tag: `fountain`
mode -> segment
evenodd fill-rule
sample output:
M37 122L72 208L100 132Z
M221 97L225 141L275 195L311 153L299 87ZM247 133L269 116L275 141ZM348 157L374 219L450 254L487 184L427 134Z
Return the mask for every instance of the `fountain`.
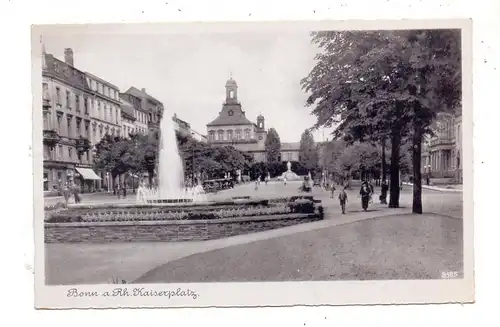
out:
M69 204L66 209L55 212L46 213L44 224L45 243L90 243L164 241L200 241L256 232L320 220L325 216L320 200L316 200L310 195L299 195L262 199L254 197L231 197L234 192L228 192L228 198L209 201L201 185L190 188L184 187L184 172L176 140L174 126L169 116L165 115L161 123L161 136L159 148L158 181L158 188L148 188L143 184L137 190L137 198L135 203L87 203ZM296 180L300 177L291 171L291 164L287 163L288 169L283 175L289 180ZM237 171L237 178L241 179L241 172ZM231 174L227 172L226 177L231 178Z
M159 160L158 167L158 188L148 188L140 185L137 195L137 201L144 203L178 203L199 201L206 201L206 196L202 186L199 184L193 187L185 187L184 180L184 172L182 160L179 153L173 120L168 115L164 114L160 126Z
M287 181L292 181L299 180L300 178L298 175L291 170L291 162L287 162L287 171L282 174L279 179L283 180L286 178Z

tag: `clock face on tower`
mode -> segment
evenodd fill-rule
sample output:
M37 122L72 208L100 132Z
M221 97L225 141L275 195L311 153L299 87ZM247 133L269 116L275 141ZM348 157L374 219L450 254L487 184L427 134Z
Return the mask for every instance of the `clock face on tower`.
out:
M228 113L229 116L232 116L233 114L233 110L229 110Z

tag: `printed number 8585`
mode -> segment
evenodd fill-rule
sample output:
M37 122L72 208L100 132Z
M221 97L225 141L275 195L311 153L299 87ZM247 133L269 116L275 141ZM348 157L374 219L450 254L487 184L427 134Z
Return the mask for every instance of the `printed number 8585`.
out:
M447 272L442 272L441 274L441 278L447 278L445 279L453 278L457 278L458 276L458 272L456 271L445 271Z

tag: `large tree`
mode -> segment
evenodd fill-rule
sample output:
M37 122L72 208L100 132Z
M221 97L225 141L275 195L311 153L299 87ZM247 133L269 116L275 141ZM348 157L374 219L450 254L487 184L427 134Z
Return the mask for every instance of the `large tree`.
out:
M314 173L318 166L318 153L317 148L315 144L314 138L310 130L306 129L301 135L299 151L299 160L300 164L308 170Z
M265 142L266 159L268 164L274 164L280 162L280 158L281 144L280 138L277 132L274 128L270 128L267 133L267 136Z
M391 178L390 207L399 207L399 188L400 148L404 140L410 138L412 142L414 193L413 212L422 213L420 163L422 135L430 132L429 126L438 112L455 108L459 102L460 94L460 33L452 30L428 30L430 31L352 32L313 32L313 40L323 51L317 55L317 63L309 75L302 82L303 88L311 94L307 102L309 106L314 106L312 113L317 116L316 127L329 126L338 122L337 136L353 140L391 141L391 155L390 172Z

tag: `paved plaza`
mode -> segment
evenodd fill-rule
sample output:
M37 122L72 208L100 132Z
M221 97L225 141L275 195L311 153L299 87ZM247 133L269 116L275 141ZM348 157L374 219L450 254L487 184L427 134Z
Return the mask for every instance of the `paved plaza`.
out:
M462 193L423 190L424 215L411 215L412 189L406 185L402 191L399 209L390 209L375 202L368 212L363 212L356 188L348 192L349 200L346 215L341 215L338 200L319 188L314 188L313 195L322 200L325 208L325 219L321 221L256 233L209 241L168 243L164 242L108 244L46 244L46 275L48 284L80 284L107 283L116 278L131 282L190 282L213 281L312 280L439 278L440 271L462 271ZM267 185L261 184L257 191L253 183L238 186L234 189L209 195L209 199L220 199L236 196L250 195L257 197L284 196L296 194L300 183L290 183L272 182ZM132 194L126 199L101 194L84 196L83 203L114 202L132 202L136 198Z

